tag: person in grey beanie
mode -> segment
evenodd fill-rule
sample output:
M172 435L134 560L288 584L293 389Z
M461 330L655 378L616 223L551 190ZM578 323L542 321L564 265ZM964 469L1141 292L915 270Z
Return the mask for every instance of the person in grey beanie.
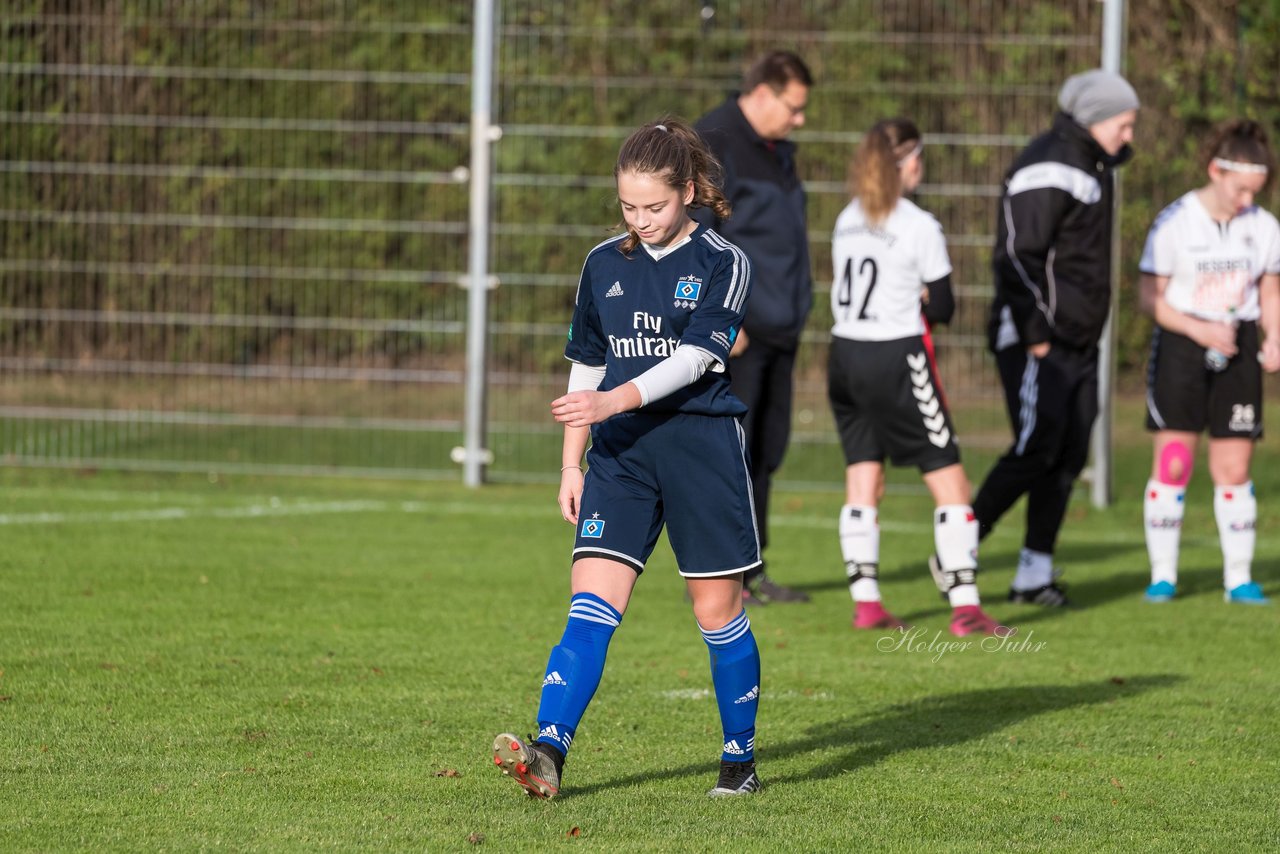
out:
M1009 600L1053 607L1069 604L1052 560L1073 484L1086 463L1090 433L1098 412L1098 343L1110 308L1112 268L1110 245L1113 219L1114 169L1129 159L1139 99L1132 86L1119 74L1097 69L1072 76L1062 87L1057 101L1061 109L1049 131L1037 137L1017 156L1007 174L997 213L997 236L993 256L995 291L989 323L989 344L995 355L1014 440L986 477L972 505L983 537L1018 499L1027 495L1024 542ZM939 587L945 589L949 580L939 575Z

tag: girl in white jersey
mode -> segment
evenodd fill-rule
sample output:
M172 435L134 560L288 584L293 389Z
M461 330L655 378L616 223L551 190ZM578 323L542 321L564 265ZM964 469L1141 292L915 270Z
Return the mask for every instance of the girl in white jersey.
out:
M1148 429L1154 432L1153 466L1144 501L1144 521L1152 575L1145 599L1156 603L1171 600L1176 592L1178 551L1186 490L1200 432L1209 429L1208 466L1214 486L1214 507L1223 555L1225 597L1228 602L1263 605L1268 600L1251 577L1257 509L1249 471L1254 444L1262 435L1262 371L1280 370L1280 226L1274 216L1254 205L1254 197L1268 185L1275 164L1264 129L1254 121L1234 120L1219 128L1206 149L1207 184L1182 196L1159 214L1149 233L1140 266L1142 307L1156 320L1148 373Z
M835 319L829 366L829 395L846 459L846 501L839 518L840 544L855 607L853 627L864 629L904 628L904 624L883 608L877 581L879 556L878 504L884 490L884 461L887 456L894 465L917 465L937 504L934 519L936 555L930 566L954 610L950 628L954 635L1011 633L981 610L976 586L978 529L970 503L970 485L962 467L952 422L937 378L928 324L948 322L954 309L945 239L938 221L903 196L918 187L924 171L921 132L906 118L879 122L865 136L851 163L852 200L838 217L833 236L832 310Z

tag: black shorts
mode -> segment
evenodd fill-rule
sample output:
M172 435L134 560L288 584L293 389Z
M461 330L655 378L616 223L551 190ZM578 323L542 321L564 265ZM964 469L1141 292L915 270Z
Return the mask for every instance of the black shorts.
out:
M1205 349L1187 337L1158 327L1153 334L1147 380L1147 428L1152 431L1165 430L1200 432L1207 428L1211 438L1261 438L1263 425L1262 390L1262 370L1256 355L1260 346L1256 322L1244 322L1239 325L1237 336L1238 353L1222 372L1214 372L1205 367L1204 358Z
M828 393L847 464L890 461L897 466L917 466L923 474L961 462L954 428L936 372L936 365L921 336L885 341L857 341L835 337L830 348Z

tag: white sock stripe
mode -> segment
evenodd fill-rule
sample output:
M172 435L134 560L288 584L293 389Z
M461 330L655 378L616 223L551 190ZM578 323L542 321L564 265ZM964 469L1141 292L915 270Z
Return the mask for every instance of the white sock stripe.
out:
M587 619L594 619L599 621L608 622L615 625L619 624L620 620L617 616L599 608L592 607L588 605L572 605L569 611L569 616Z
M1035 429L1036 421L1036 406L1038 398L1038 360L1028 354L1019 395L1021 403L1020 414L1021 426L1015 452L1019 455L1024 453L1026 445Z
M569 617L573 619L581 620L609 626L613 628L618 628L620 624L618 621L606 619L601 617L586 614L578 613L571 611Z
M710 644L718 646L728 645L748 632L750 628L750 622L744 609L737 617L724 627L714 630L699 629L705 640Z
M607 603L578 596L571 599L571 609L584 609L592 611L601 615L615 619L620 619L622 615Z
M615 627L619 626L621 617L609 606L591 600L575 598L571 603L569 611L569 617L610 625Z

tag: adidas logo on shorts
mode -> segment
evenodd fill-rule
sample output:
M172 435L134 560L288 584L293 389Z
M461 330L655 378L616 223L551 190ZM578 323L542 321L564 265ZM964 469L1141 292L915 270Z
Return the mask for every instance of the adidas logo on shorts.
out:
M609 290L605 294L606 298L614 297L623 295L623 290L620 281L615 281Z

